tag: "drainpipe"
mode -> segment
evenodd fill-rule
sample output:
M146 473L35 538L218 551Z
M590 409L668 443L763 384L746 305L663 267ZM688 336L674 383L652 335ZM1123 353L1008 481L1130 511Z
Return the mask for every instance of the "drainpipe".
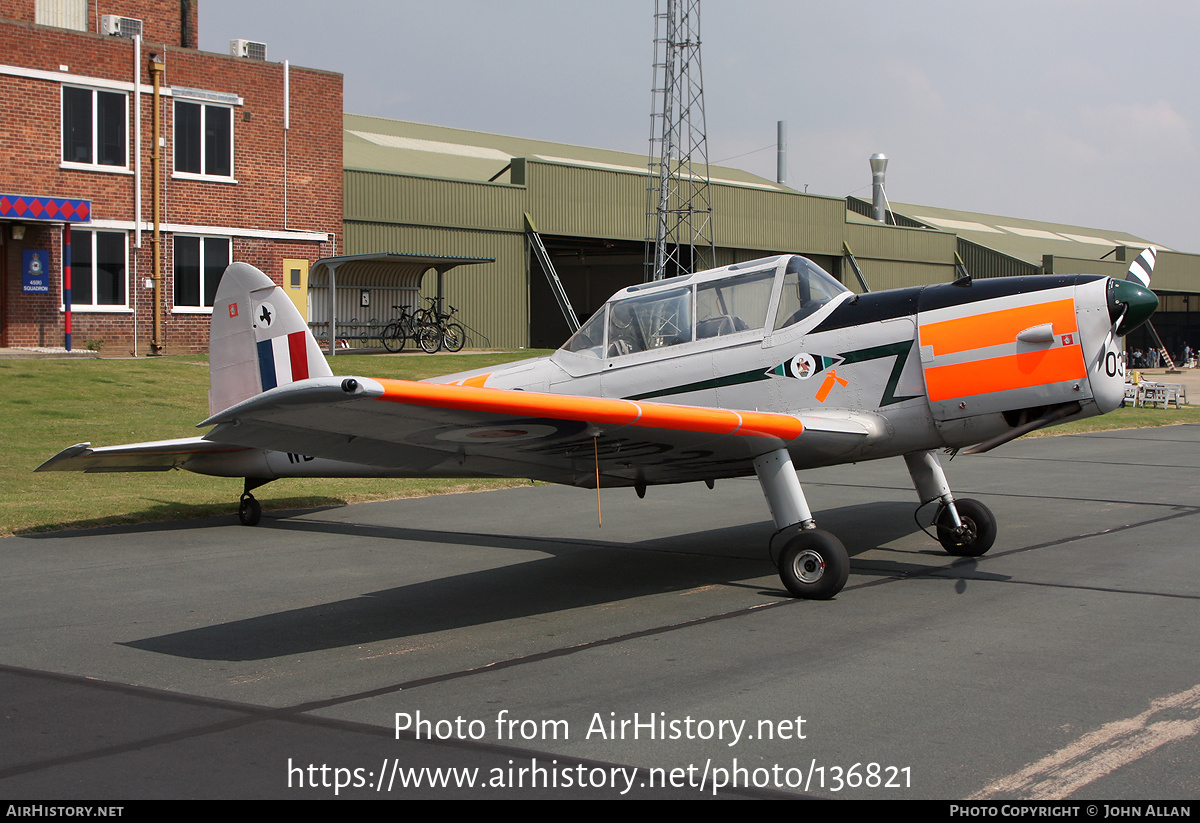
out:
M165 64L157 54L150 54L150 69L153 85L153 122L151 159L152 173L152 211L153 227L151 243L153 266L152 280L153 284L153 327L150 351L151 355L161 355L163 350L163 320L162 315L163 297L161 263L161 240L160 233L161 211L161 172L162 152L160 91Z
M139 339L138 298L141 288L137 275L137 263L142 244L142 150L141 113L142 109L141 58L141 35L134 35L133 77L134 89L134 169L135 229L132 279L127 277L128 298L132 309L133 337L133 356L137 357L139 353Z

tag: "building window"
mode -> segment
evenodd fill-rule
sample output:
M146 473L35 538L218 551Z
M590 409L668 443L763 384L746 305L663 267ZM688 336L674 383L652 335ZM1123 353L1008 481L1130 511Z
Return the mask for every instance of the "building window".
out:
M233 138L232 111L229 107L180 101L175 101L174 133L175 171L179 173L228 178L232 176Z
M88 0L36 0L34 22L38 24L88 32Z
M127 136L128 114L127 95L122 93L64 86L62 90L62 108L63 162L69 164L126 168L128 144Z
M71 233L71 300L73 310L127 308L127 235L122 232L89 231L73 229Z
M230 263L230 238L185 236L174 235L174 304L176 308L212 308L216 290L221 276Z

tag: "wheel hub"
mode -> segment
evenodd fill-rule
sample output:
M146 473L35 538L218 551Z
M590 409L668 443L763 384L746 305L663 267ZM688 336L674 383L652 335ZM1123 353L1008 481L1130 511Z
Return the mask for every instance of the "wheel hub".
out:
M793 562L795 576L802 582L806 584L815 583L821 579L825 571L825 561L820 554L812 550L805 550L798 553Z

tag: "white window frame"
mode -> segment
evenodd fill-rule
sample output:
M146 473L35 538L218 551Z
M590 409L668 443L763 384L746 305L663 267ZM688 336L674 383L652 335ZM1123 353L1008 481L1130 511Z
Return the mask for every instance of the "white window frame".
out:
M188 99L176 97L172 110L172 177L176 179L195 180L213 182L232 183L236 184L235 171L235 148L236 144L234 106L197 99ZM181 104L198 106L200 111L200 119L198 140L200 152L200 164L201 172L182 171L175 168L177 162L175 151L178 134L178 111ZM210 174L203 170L207 168L207 142L204 138L209 107L229 111L229 175Z
M60 85L60 115L59 146L60 168L77 170L132 174L130 167L130 129L129 94L121 91L65 83ZM94 162L88 163L69 160L64 156L67 123L65 110L66 104L67 89L71 89L89 92L91 96L91 155ZM124 99L123 112L123 130L124 134L123 147L124 162L120 165L99 163L99 136L98 95L102 93L118 95Z
M182 234L173 234L172 247L172 288L171 292L172 306L172 312L178 314L211 314L212 306L203 305L205 290L205 240L225 240L228 250L226 267L233 262L233 240L231 236L216 235ZM178 242L182 238L190 238L199 240L198 293L199 305L180 304L174 301L177 289L176 283L179 273L177 262Z
M79 303L72 299L72 312L104 313L109 312L128 312L130 295L130 259L129 238L127 232L88 228L72 228L72 254L71 273L73 286L83 273L75 261L76 256L75 252L84 236L89 236L90 247L91 267L87 275L91 280L92 303ZM96 302L98 291L97 255L98 237L100 233L109 234L119 234L122 238L124 282L124 302L119 304L100 304ZM66 298L61 287L66 283L60 283L60 299ZM65 312L65 299L59 309Z

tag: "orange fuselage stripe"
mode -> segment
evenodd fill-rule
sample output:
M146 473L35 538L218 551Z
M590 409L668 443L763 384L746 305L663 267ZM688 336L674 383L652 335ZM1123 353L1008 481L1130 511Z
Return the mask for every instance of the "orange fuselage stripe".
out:
M939 357L963 351L1014 343L1020 332L1035 326L1052 323L1054 335L1074 334L1077 330L1074 299L1061 300L1019 307L922 325L920 329L921 346L932 346L934 355Z
M628 425L662 429L748 436L767 436L790 440L802 434L803 423L789 415L639 402L620 399L587 397L380 379L385 393L379 399L398 403L508 415L534 416L610 425Z
M928 397L931 402L1081 379L1087 375L1081 346L1074 345L963 363L925 368L925 378Z

